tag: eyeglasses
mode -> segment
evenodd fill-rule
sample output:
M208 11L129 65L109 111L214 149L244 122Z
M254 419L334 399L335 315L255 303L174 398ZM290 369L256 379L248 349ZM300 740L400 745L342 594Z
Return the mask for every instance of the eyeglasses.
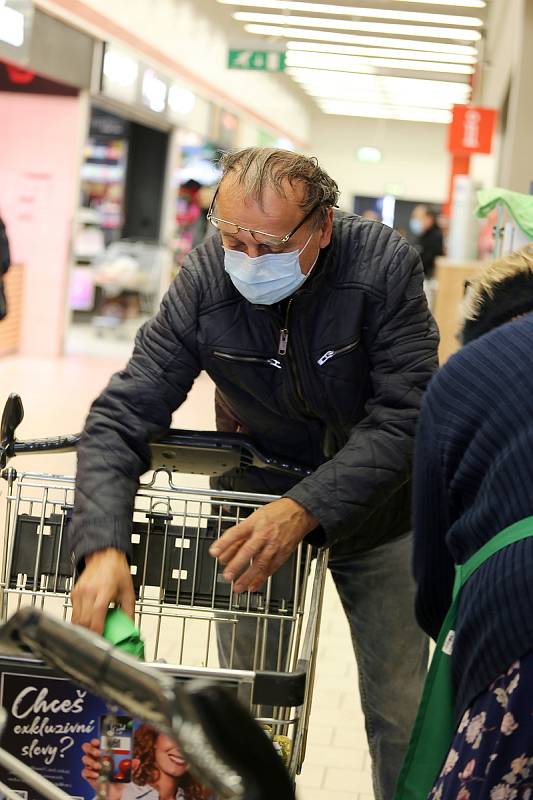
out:
M217 187L207 214L207 218L211 224L223 234L230 236L235 236L241 231L249 232L256 243L270 247L281 247L286 244L289 240L320 207L325 204L321 201L315 204L299 223L288 233L285 236L281 237L261 231L240 226L235 223L214 216L214 209L215 201L218 191Z

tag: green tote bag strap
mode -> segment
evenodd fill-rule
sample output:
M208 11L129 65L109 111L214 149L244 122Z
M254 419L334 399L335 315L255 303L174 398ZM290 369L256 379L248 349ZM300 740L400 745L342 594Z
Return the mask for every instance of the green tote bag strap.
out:
M510 526L491 539L464 564L456 566L456 573L452 604L442 626L425 684L422 698L406 755L396 789L395 800L425 800L438 776L453 739L457 723L455 715L455 701L453 688L451 656L453 649L454 631L461 588L476 570L492 556L509 545L533 536L533 517L528 517Z

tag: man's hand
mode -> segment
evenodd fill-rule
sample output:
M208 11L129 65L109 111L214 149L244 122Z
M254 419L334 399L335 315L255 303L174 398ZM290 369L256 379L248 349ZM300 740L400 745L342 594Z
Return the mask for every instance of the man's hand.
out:
M72 622L87 628L99 634L102 633L106 614L111 602L116 602L130 618L134 618L135 602L135 595L129 565L125 554L121 551L114 548L107 548L85 556L85 568L75 585L71 595L73 607Z
M306 535L319 525L318 521L298 503L288 498L282 498L268 504L252 513L249 517L226 531L210 548L210 554L219 560L225 566L224 577L229 581L235 581L234 592L257 591L264 581L282 566Z

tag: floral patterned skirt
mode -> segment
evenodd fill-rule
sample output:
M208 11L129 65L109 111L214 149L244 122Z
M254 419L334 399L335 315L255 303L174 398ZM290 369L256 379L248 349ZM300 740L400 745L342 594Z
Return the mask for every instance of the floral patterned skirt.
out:
M429 795L429 800L531 800L533 788L533 652L522 659L512 664L506 673L502 675L482 694L476 698L472 705L465 713L458 727L444 766Z

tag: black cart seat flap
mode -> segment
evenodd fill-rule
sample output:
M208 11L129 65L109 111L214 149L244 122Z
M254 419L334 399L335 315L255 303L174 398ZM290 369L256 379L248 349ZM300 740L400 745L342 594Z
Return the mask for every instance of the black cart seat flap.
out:
M224 579L219 564L209 555L209 548L216 536L210 527L200 528L192 526L170 524L171 515L147 514L148 522L134 521L132 533L132 575L137 597L142 596L143 587L157 590L154 595L162 602L186 606L212 607L227 610L230 606L231 585ZM271 580L268 610L266 604L265 588L251 596L249 606L247 595L233 597L231 607L237 609L246 607L254 611L267 611L271 613L292 613L296 564L296 557L292 556Z
M47 517L21 514L17 517L14 534L10 574L10 588L22 588L28 591L46 590L63 593L71 588L73 570L68 543L67 530L72 511L71 507L64 506L61 513L54 513Z
M225 581L218 563L209 555L209 548L217 534L214 523L204 528L173 523L177 520L170 514L149 512L143 515L146 521L135 520L132 524L132 551L131 572L137 599L154 599L160 602L182 606L194 606L288 614L293 614L297 558L294 554L273 577L270 583L268 602L266 585L248 598L248 594L231 596L231 585ZM27 592L42 591L64 594L72 588L74 574L68 541L68 529L72 513L71 506L64 506L61 513L55 513L43 518L37 515L21 514L17 517L14 533L10 573L10 589L22 589Z

